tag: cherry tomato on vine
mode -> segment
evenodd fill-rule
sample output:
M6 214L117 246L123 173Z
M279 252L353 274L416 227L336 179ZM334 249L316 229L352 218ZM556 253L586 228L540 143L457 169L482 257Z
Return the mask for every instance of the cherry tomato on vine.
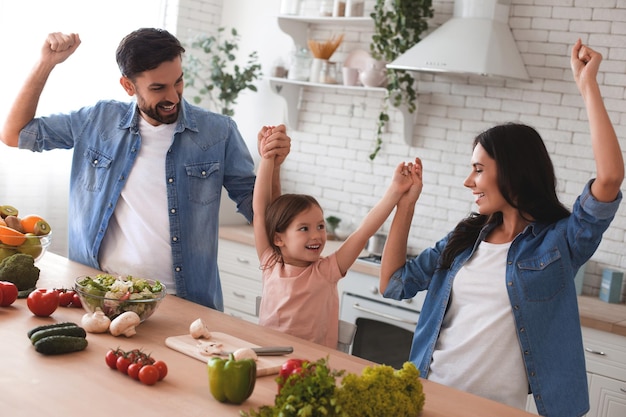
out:
M123 373L123 374L127 374L128 367L129 367L132 362L124 355L117 357L116 366L117 370Z
M159 379L159 370L153 365L144 365L139 371L139 379L143 384L148 385L154 385Z
M165 362L161 360L156 360L153 365L156 367L159 372L159 377L158 379L159 381L164 379L168 372L168 370L167 366Z
M119 350L115 350L111 349L105 354L105 361L107 365L108 366L112 369L117 370L117 365L116 367L117 360L119 356Z
M138 362L134 362L129 365L127 369L127 373L132 379L139 380L139 373L141 369L143 366L142 364Z

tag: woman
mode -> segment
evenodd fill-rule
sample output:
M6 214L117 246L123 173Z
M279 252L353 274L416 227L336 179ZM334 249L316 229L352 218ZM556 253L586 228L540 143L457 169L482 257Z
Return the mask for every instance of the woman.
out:
M603 103L596 77L602 56L578 40L572 49L571 62L574 78L586 106L597 173L596 178L588 182L570 213L557 199L553 166L542 140L534 129L521 124L506 124L490 129L476 137L471 163L473 169L463 184L472 190L478 210L459 223L452 232L410 262L405 261L408 233L415 203L421 191L421 177L399 202L382 257L380 285L385 297L397 299L411 298L419 291L428 291L415 333L410 358L419 368L423 377L524 409L528 391L532 392L539 414L547 416L581 416L589 409L584 357L574 280L577 271L595 252L621 201L620 187L624 176L623 158L616 135Z

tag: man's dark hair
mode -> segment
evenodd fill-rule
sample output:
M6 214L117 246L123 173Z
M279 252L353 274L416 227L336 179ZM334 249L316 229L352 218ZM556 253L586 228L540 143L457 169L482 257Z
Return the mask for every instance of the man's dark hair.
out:
M164 29L150 28L142 28L132 32L122 39L116 51L116 60L122 75L132 80L138 75L143 72L157 68L161 63L171 61L180 56L186 51L177 38Z

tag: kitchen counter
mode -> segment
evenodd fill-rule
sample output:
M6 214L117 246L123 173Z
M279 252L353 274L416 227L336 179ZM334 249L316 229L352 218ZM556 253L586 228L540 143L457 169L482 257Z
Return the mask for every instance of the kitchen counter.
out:
M299 357L314 360L327 356L331 367L359 374L371 362L237 319L168 294L154 315L137 328L137 334L131 338L120 337L116 338L108 334L88 334L89 345L85 351L56 356L44 356L35 351L26 335L29 329L41 325L64 321L79 322L84 313L83 309L59 307L50 318L38 318L31 314L24 299L17 300L12 306L0 308L0 355L3 365L0 377L0 391L2 395L2 415L14 417L39 415L108 417L117 414L141 416L151 414L185 416L238 416L241 409L246 410L273 403L276 387L273 376L259 377L252 396L241 406L218 403L209 393L207 372L204 363L165 347L166 337L187 334L190 322L201 317L213 331L227 333L257 345L289 345L294 347L294 353L285 357ZM427 402L421 417L520 417L532 414L422 379ZM147 386L107 367L104 358L107 349L118 347L126 350L140 348L167 363L169 370L167 377L153 386ZM99 272L52 253L47 253L37 264L42 271L38 286L42 288L70 287L76 276Z
M626 336L626 304L611 304L603 301L596 297L586 296L578 296L579 309L581 324L586 327ZM219 234L220 238L231 240L250 245L254 245L254 239L252 227L247 225L240 226L221 226ZM351 270L368 274L378 276L379 272L379 267L374 264L356 261ZM342 242L335 241L328 241L323 254L332 253Z

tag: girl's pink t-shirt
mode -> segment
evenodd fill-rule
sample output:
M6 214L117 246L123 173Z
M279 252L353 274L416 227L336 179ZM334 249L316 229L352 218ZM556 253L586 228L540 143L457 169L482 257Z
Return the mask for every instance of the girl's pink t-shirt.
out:
M335 253L327 257L322 257L316 262L306 267L297 267L276 262L272 267L263 269L263 286L262 299L259 312L259 324L320 344L333 348L337 348L338 337L339 303L337 288L337 283L343 276L339 269ZM261 260L261 265L267 265L274 252L270 248L263 253Z

